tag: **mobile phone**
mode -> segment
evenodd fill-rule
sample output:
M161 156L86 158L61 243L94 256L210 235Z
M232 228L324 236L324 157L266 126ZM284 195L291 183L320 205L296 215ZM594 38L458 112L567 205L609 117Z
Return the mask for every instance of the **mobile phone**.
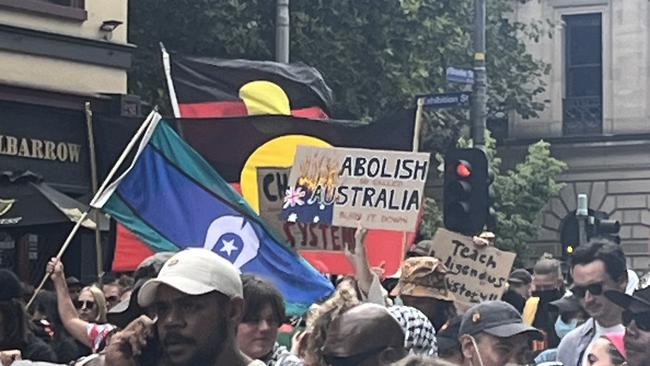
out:
M156 366L159 364L160 356L161 352L162 352L158 335L157 324L154 324L153 329L153 333L149 339L146 346L142 350L141 354L137 356L136 361L138 366Z

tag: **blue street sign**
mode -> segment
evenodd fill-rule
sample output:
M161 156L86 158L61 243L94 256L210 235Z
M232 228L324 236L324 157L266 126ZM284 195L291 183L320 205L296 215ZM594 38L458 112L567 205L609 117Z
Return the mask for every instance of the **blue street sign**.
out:
M446 77L448 81L469 84L474 84L474 71L470 69L462 69L451 67L446 68Z
M471 92L452 92L454 93L449 93L433 94L422 97L424 100L424 106L431 108L441 108L458 107L467 108L470 106Z

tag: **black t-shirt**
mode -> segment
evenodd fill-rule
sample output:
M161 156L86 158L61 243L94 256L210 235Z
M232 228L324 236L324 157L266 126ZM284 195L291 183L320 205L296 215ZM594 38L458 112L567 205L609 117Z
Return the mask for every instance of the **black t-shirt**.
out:
M51 347L46 343L42 340L35 336L30 332L26 338L25 344L20 349L22 355L22 359L34 361L57 362L57 357L55 353Z

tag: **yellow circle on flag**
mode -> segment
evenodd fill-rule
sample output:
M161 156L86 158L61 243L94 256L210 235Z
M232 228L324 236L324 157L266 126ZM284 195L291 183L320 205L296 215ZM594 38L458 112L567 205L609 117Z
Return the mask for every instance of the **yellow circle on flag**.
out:
M269 81L260 80L247 83L239 89L239 97L243 100L249 115L262 115L266 114L289 115L291 114L290 102L288 97L284 90L278 85Z
M270 140L259 147L248 157L241 174L240 180L242 195L254 210L259 214L259 192L257 172L257 168L269 167L270 168L287 168L292 166L295 157L297 146L302 145L320 147L332 147L329 143L314 137L302 135L286 135Z

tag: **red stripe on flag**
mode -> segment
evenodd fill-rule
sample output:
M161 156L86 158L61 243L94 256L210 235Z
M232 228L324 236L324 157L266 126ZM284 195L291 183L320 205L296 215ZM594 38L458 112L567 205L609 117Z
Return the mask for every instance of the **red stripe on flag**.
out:
M249 114L243 101L221 101L219 102L184 103L178 105L179 107L181 117L190 118L201 117L199 118L216 117L226 117L245 116Z
M117 223L115 251L112 267L112 271L121 272L134 271L141 262L148 257L154 254L154 252L134 234L122 225Z
M179 109L181 117L188 118L232 117L248 116L248 111L243 101L221 101L219 102L179 103ZM301 118L322 119L328 119L329 117L324 110L316 106L292 110L291 112L292 116Z
M292 110L291 112L292 116L297 117L303 118L318 119L329 119L329 116L319 107L315 106L313 107L309 107L300 109Z

